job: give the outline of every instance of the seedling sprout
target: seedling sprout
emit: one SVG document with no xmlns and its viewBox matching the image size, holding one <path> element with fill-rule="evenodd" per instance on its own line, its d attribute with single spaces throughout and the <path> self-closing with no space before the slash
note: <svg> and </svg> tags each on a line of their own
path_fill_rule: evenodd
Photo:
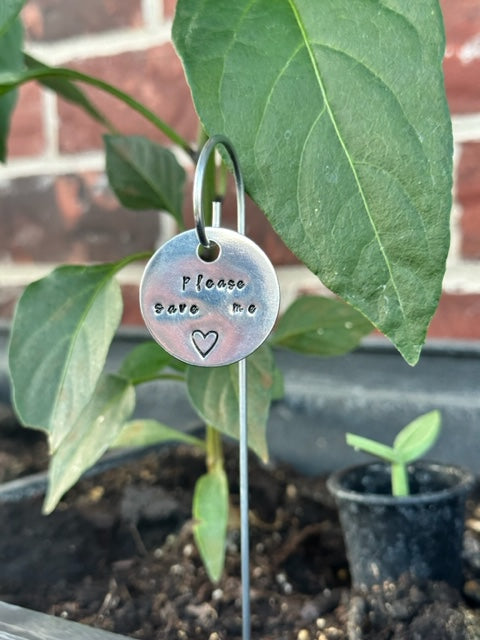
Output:
<svg viewBox="0 0 480 640">
<path fill-rule="evenodd" d="M 441 414 L 437 409 L 420 416 L 403 428 L 397 435 L 391 447 L 368 438 L 350 433 L 346 433 L 346 440 L 349 445 L 379 458 L 391 464 L 391 474 L 392 496 L 406 496 L 410 494 L 408 474 L 408 465 L 415 460 L 423 456 L 434 444 L 438 437 L 441 427 Z"/>
</svg>

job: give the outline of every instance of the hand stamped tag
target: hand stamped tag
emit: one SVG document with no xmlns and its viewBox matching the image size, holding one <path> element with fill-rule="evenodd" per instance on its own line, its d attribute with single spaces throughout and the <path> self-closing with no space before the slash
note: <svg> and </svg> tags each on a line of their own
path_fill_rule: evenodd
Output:
<svg viewBox="0 0 480 640">
<path fill-rule="evenodd" d="M 279 310 L 279 287 L 274 269 L 266 255 L 253 241 L 237 232 L 217 227 L 207 227 L 208 237 L 217 253 L 214 259 L 203 259 L 196 230 L 187 231 L 176 236 L 159 248 L 147 264 L 140 287 L 140 305 L 146 325 L 153 337 L 165 350 L 186 363 L 203 366 L 220 366 L 239 361 L 257 349 L 268 336 L 274 325 Z"/>
</svg>

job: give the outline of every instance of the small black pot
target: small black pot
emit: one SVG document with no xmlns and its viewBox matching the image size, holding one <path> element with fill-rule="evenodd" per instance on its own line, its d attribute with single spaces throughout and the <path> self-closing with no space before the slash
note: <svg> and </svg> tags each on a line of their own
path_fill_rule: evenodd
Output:
<svg viewBox="0 0 480 640">
<path fill-rule="evenodd" d="M 380 584 L 387 580 L 397 580 L 402 574 L 408 574 L 414 579 L 443 580 L 458 589 L 462 583 L 462 568 L 461 559 L 464 525 L 464 516 L 466 496 L 473 483 L 473 475 L 462 468 L 434 463 L 418 462 L 409 467 L 410 495 L 406 497 L 391 496 L 390 466 L 379 461 L 346 469 L 332 474 L 328 480 L 328 487 L 336 500 L 343 529 L 353 586 L 361 588 Z"/>
</svg>

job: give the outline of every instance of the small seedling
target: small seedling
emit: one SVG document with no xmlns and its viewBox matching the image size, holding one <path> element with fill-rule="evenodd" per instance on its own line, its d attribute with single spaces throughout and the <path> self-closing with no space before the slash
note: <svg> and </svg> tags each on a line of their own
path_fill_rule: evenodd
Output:
<svg viewBox="0 0 480 640">
<path fill-rule="evenodd" d="M 406 496 L 410 494 L 407 465 L 421 457 L 433 446 L 440 432 L 441 426 L 441 414 L 437 409 L 417 418 L 402 429 L 396 437 L 392 447 L 383 444 L 368 438 L 349 433 L 345 434 L 347 443 L 356 449 L 361 450 L 385 460 L 391 464 L 391 473 L 392 495 L 397 496 Z"/>
</svg>

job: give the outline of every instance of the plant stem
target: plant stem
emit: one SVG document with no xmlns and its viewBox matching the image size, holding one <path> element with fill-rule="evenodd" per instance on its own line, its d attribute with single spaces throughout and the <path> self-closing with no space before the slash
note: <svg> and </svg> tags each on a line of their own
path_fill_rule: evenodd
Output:
<svg viewBox="0 0 480 640">
<path fill-rule="evenodd" d="M 408 471 L 407 467 L 404 463 L 394 462 L 391 465 L 391 472 L 392 494 L 394 496 L 408 496 L 410 493 L 409 486 Z"/>
<path fill-rule="evenodd" d="M 223 469 L 223 464 L 224 460 L 223 453 L 223 446 L 220 432 L 214 427 L 210 425 L 207 425 L 206 430 L 206 465 L 209 472 L 218 469 Z"/>
<path fill-rule="evenodd" d="M 110 94 L 125 103 L 133 110 L 139 113 L 161 131 L 174 143 L 180 147 L 193 159 L 195 159 L 195 152 L 184 138 L 146 107 L 128 94 L 104 81 L 92 76 L 87 75 L 75 70 L 59 67 L 42 67 L 23 73 L 21 77 L 11 83 L 10 90 L 30 80 L 40 80 L 44 78 L 57 77 L 78 81 L 95 87 Z"/>
</svg>

